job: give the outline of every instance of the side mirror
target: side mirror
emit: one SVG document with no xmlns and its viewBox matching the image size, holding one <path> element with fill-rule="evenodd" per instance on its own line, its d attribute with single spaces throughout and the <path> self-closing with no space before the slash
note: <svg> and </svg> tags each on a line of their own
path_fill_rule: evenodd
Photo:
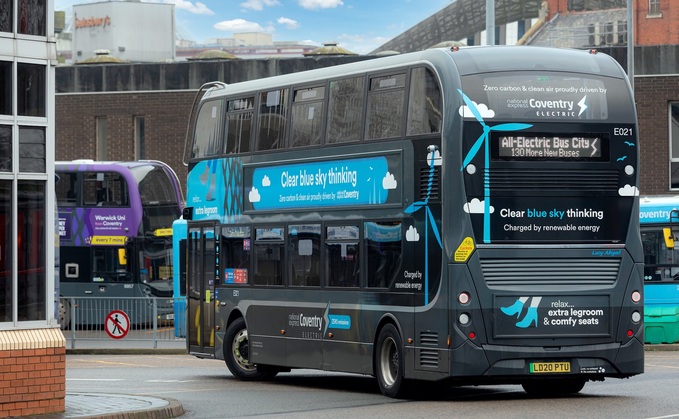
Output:
<svg viewBox="0 0 679 419">
<path fill-rule="evenodd" d="M 666 247 L 669 249 L 674 249 L 674 237 L 671 228 L 663 228 L 663 235 L 665 242 Z"/>
<path fill-rule="evenodd" d="M 119 264 L 121 265 L 125 265 L 127 264 L 127 260 L 126 249 L 124 248 L 119 248 L 118 251 L 118 256 Z"/>
</svg>

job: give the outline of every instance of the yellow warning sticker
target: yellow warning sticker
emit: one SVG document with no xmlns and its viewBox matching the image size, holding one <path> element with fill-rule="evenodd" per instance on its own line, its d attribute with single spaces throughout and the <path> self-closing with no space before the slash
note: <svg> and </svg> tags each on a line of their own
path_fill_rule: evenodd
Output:
<svg viewBox="0 0 679 419">
<path fill-rule="evenodd" d="M 459 246 L 455 252 L 454 257 L 454 262 L 466 262 L 471 254 L 475 248 L 473 239 L 470 237 L 466 237 Z"/>
</svg>

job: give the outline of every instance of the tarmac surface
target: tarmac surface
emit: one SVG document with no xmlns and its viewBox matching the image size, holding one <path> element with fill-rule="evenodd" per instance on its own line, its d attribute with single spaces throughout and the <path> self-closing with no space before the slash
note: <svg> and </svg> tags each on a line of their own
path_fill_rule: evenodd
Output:
<svg viewBox="0 0 679 419">
<path fill-rule="evenodd" d="M 66 411 L 61 414 L 43 415 L 36 417 L 42 419 L 87 418 L 114 419 L 135 419 L 150 418 L 159 419 L 180 417 L 185 413 L 182 404 L 174 399 L 134 395 L 91 393 L 67 393 L 65 399 Z M 76 349 L 68 349 L 72 345 L 67 341 L 66 354 L 159 354 L 186 353 L 185 343 L 181 341 L 176 341 L 161 348 L 155 348 L 142 342 L 133 343 L 115 348 L 96 341 L 90 342 L 79 341 Z M 679 344 L 664 344 L 654 345 L 646 344 L 646 351 L 679 351 Z"/>
</svg>

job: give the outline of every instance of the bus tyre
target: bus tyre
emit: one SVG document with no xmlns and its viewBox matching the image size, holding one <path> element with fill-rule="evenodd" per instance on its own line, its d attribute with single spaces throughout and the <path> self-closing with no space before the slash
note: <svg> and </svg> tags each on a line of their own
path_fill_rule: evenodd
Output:
<svg viewBox="0 0 679 419">
<path fill-rule="evenodd" d="M 406 381 L 403 376 L 404 368 L 404 361 L 402 341 L 398 331 L 395 326 L 391 324 L 387 324 L 381 330 L 377 340 L 375 356 L 375 372 L 381 392 L 387 397 L 396 398 L 403 397 L 406 391 Z"/>
<path fill-rule="evenodd" d="M 234 376 L 245 381 L 258 381 L 270 379 L 276 375 L 277 371 L 271 368 L 259 368 L 249 361 L 249 346 L 248 333 L 244 318 L 238 318 L 228 326 L 225 336 L 224 345 L 224 357 L 227 367 Z"/>
<path fill-rule="evenodd" d="M 579 393 L 584 387 L 586 380 L 574 378 L 561 378 L 563 379 L 537 380 L 527 381 L 522 384 L 524 391 L 530 395 L 535 396 L 551 396 L 573 394 Z"/>
</svg>

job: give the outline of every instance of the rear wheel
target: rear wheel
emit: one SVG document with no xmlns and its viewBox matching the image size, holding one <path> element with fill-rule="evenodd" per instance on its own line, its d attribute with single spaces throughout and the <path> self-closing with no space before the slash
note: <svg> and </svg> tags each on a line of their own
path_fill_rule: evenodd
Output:
<svg viewBox="0 0 679 419">
<path fill-rule="evenodd" d="M 538 396 L 550 396 L 574 394 L 579 393 L 584 387 L 586 380 L 574 378 L 564 378 L 560 379 L 540 380 L 527 381 L 523 383 L 522 386 L 525 392 L 531 395 Z"/>
<path fill-rule="evenodd" d="M 404 397 L 406 391 L 406 381 L 403 376 L 404 370 L 404 363 L 403 350 L 401 338 L 395 326 L 391 324 L 387 324 L 380 332 L 377 340 L 375 356 L 375 372 L 381 392 L 386 396 L 394 398 Z"/>
<path fill-rule="evenodd" d="M 226 332 L 224 343 L 224 357 L 227 367 L 234 376 L 242 380 L 249 381 L 254 381 L 265 380 L 275 377 L 277 370 L 267 367 L 260 368 L 249 360 L 249 344 L 248 333 L 245 322 L 243 318 L 239 318 L 229 325 Z"/>
</svg>

